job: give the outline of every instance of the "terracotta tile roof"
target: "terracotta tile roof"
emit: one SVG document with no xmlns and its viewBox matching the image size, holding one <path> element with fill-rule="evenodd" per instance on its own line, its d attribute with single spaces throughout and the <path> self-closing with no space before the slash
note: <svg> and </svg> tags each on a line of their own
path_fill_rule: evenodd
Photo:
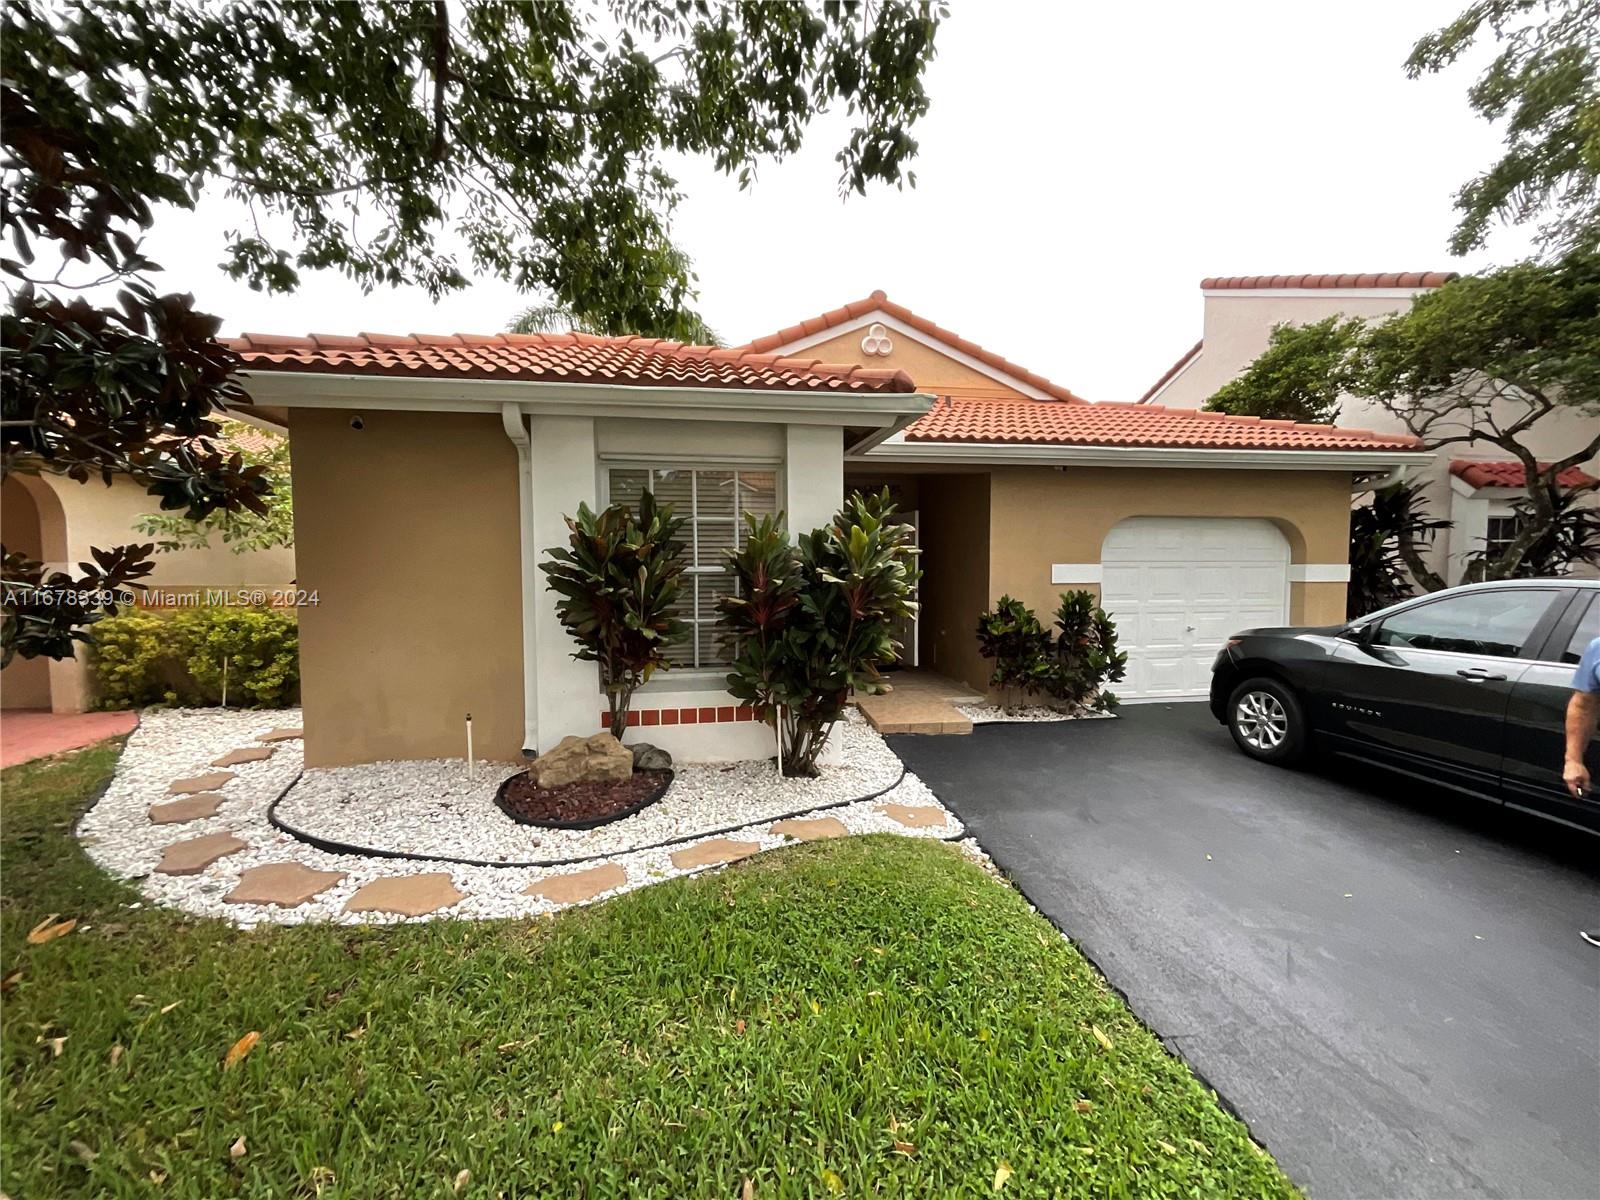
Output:
<svg viewBox="0 0 1600 1200">
<path fill-rule="evenodd" d="M 1351 274 L 1317 274 L 1210 277 L 1202 280 L 1200 285 L 1203 290 L 1240 290 L 1334 288 L 1434 288 L 1459 277 L 1458 272 L 1402 272 Z"/>
<path fill-rule="evenodd" d="M 950 331 L 888 299 L 884 291 L 876 290 L 869 296 L 749 342 L 737 349 L 748 352 L 762 352 L 772 350 L 858 319 L 872 312 L 881 311 L 924 334 L 1060 400 L 1082 402 L 1082 397 Z"/>
<path fill-rule="evenodd" d="M 973 403 L 945 398 L 906 429 L 908 442 L 967 442 L 1122 447 L 1156 447 L 1210 449 L 1407 450 L 1420 449 L 1420 440 L 1405 434 L 1381 434 L 1366 430 L 1247 417 L 1137 403 L 1064 404 L 1046 401 L 992 401 Z"/>
<path fill-rule="evenodd" d="M 1512 460 L 1476 460 L 1459 459 L 1451 461 L 1450 472 L 1472 488 L 1499 487 L 1521 488 L 1525 486 L 1526 471 L 1523 463 Z M 1561 470 L 1556 477 L 1557 485 L 1562 488 L 1575 488 L 1591 486 L 1600 482 L 1579 467 L 1573 466 Z"/>
<path fill-rule="evenodd" d="M 220 422 L 225 438 L 242 449 L 255 453 L 267 453 L 283 441 L 282 435 L 274 433 L 244 422 L 223 418 Z"/>
<path fill-rule="evenodd" d="M 505 334 L 308 336 L 249 334 L 223 341 L 242 356 L 246 370 L 440 378 L 629 385 L 661 387 L 797 390 L 863 393 L 911 393 L 917 389 L 906 372 L 704 346 L 640 337 L 606 337 L 576 333 L 552 334 Z"/>
<path fill-rule="evenodd" d="M 1158 391 L 1199 355 L 1203 348 L 1203 340 L 1197 342 L 1175 361 L 1136 402 L 1142 404 L 1147 403 Z"/>
</svg>

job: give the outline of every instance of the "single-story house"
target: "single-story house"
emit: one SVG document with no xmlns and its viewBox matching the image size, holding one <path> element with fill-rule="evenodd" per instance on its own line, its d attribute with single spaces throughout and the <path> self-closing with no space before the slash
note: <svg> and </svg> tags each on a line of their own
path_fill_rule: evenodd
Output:
<svg viewBox="0 0 1600 1200">
<path fill-rule="evenodd" d="M 1271 330 L 1279 324 L 1305 325 L 1336 315 L 1375 319 L 1408 309 L 1415 297 L 1457 277 L 1451 272 L 1210 277 L 1202 280 L 1203 337 L 1164 372 L 1140 400 L 1170 408 L 1197 409 L 1228 382 L 1244 372 L 1267 345 Z M 1453 527 L 1438 533 L 1424 555 L 1428 565 L 1450 584 L 1460 582 L 1472 555 L 1495 543 L 1507 543 L 1516 535 L 1515 501 L 1524 494 L 1524 467 L 1498 448 L 1487 443 L 1452 445 L 1409 475 L 1412 482 L 1421 482 L 1430 515 L 1453 521 Z M 1541 460 L 1553 461 L 1594 437 L 1594 418 L 1570 408 L 1546 414 L 1521 439 Z M 1404 422 L 1382 407 L 1361 398 L 1345 397 L 1339 422 L 1389 433 L 1404 432 Z M 1600 472 L 1600 456 L 1562 473 L 1557 481 L 1564 487 L 1592 486 Z M 1510 403 L 1500 403 L 1494 415 L 1504 425 L 1521 415 Z M 1586 503 L 1600 502 L 1592 492 Z"/>
<path fill-rule="evenodd" d="M 977 614 L 1007 591 L 1048 617 L 1062 589 L 1094 589 L 1116 618 L 1132 664 L 1122 695 L 1152 699 L 1203 695 L 1215 650 L 1236 627 L 1343 618 L 1351 489 L 1428 460 L 1409 436 L 1119 404 L 1093 404 L 877 294 L 733 350 L 584 335 L 242 337 L 234 341 L 257 414 L 287 426 L 293 450 L 298 586 L 315 598 L 300 614 L 307 763 L 320 765 L 462 754 L 469 712 L 480 753 L 506 760 L 600 728 L 603 705 L 595 666 L 576 660 L 536 564 L 566 537 L 563 515 L 652 488 L 692 519 L 693 594 L 684 603 L 694 634 L 675 665 L 637 694 L 638 736 L 689 760 L 768 756 L 772 735 L 723 690 L 731 648 L 717 630 L 715 600 L 730 584 L 720 553 L 738 536 L 740 511 L 786 513 L 790 529 L 808 529 L 830 518 L 847 489 L 891 486 L 919 528 L 923 554 L 922 617 L 908 633 L 907 659 L 981 687 L 988 671 L 974 644 Z"/>
<path fill-rule="evenodd" d="M 30 474 L 19 471 L 6 476 L 0 492 L 0 540 L 7 548 L 69 573 L 90 557 L 90 548 L 156 541 L 135 528 L 140 518 L 159 511 L 159 501 L 128 476 L 114 475 L 108 485 L 95 478 L 83 483 L 48 473 Z M 140 603 L 152 607 L 204 599 L 208 593 L 271 593 L 290 589 L 295 578 L 294 549 L 287 547 L 234 552 L 217 537 L 208 547 L 155 552 L 153 572 L 133 590 Z M 92 700 L 87 665 L 82 656 L 57 662 L 46 659 L 15 660 L 0 673 L 0 704 L 5 708 L 82 712 Z M 237 448 L 264 452 L 283 435 L 246 420 L 224 421 L 224 438 Z"/>
</svg>

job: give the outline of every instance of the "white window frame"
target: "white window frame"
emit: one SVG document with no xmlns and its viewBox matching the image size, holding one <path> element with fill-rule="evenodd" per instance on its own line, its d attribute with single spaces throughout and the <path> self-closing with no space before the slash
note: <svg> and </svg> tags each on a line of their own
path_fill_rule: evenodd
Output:
<svg viewBox="0 0 1600 1200">
<path fill-rule="evenodd" d="M 654 473 L 661 471 L 693 471 L 692 502 L 696 511 L 690 514 L 692 562 L 699 563 L 698 534 L 698 475 L 705 471 L 770 472 L 774 479 L 774 517 L 784 511 L 783 499 L 786 494 L 783 464 L 778 459 L 742 457 L 673 457 L 651 458 L 631 454 L 624 457 L 601 456 L 599 496 L 603 507 L 611 504 L 611 472 L 616 471 L 649 471 L 653 492 Z M 660 681 L 663 686 L 679 685 L 693 678 L 724 678 L 730 664 L 700 665 L 700 628 L 716 620 L 685 619 L 690 626 L 695 666 L 675 665 L 666 673 L 672 679 Z M 699 577 L 725 573 L 715 567 L 692 565 L 685 570 L 695 589 L 693 611 L 699 612 Z M 745 514 L 738 504 L 736 481 L 734 522 L 736 538 Z"/>
</svg>

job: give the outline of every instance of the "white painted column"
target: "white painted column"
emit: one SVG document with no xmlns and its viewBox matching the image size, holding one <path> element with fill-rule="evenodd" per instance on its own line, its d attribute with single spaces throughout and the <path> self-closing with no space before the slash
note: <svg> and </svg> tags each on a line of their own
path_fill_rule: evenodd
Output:
<svg viewBox="0 0 1600 1200">
<path fill-rule="evenodd" d="M 540 563 L 550 548 L 567 545 L 568 531 L 563 517 L 575 513 L 580 502 L 597 507 L 596 456 L 594 422 L 589 417 L 535 416 L 530 419 L 533 545 Z M 540 570 L 532 598 L 537 670 L 537 727 L 540 751 L 547 751 L 568 735 L 587 736 L 600 731 L 599 714 L 604 707 L 596 664 L 571 658 L 575 645 L 556 615 L 557 595 L 545 586 L 545 574 Z"/>
<path fill-rule="evenodd" d="M 826 524 L 838 511 L 844 496 L 843 461 L 843 434 L 838 426 L 818 426 L 790 424 L 786 426 L 785 496 L 783 505 L 791 538 Z"/>
</svg>

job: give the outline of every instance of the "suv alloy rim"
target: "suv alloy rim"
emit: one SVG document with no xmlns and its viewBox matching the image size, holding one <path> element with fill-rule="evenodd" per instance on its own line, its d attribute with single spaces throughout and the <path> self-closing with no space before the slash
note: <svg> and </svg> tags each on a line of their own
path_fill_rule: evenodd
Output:
<svg viewBox="0 0 1600 1200">
<path fill-rule="evenodd" d="M 1281 745 L 1287 735 L 1288 723 L 1286 712 L 1277 698 L 1266 691 L 1252 691 L 1241 697 L 1236 705 L 1235 725 L 1240 735 L 1249 746 L 1262 751 L 1271 751 Z"/>
</svg>

